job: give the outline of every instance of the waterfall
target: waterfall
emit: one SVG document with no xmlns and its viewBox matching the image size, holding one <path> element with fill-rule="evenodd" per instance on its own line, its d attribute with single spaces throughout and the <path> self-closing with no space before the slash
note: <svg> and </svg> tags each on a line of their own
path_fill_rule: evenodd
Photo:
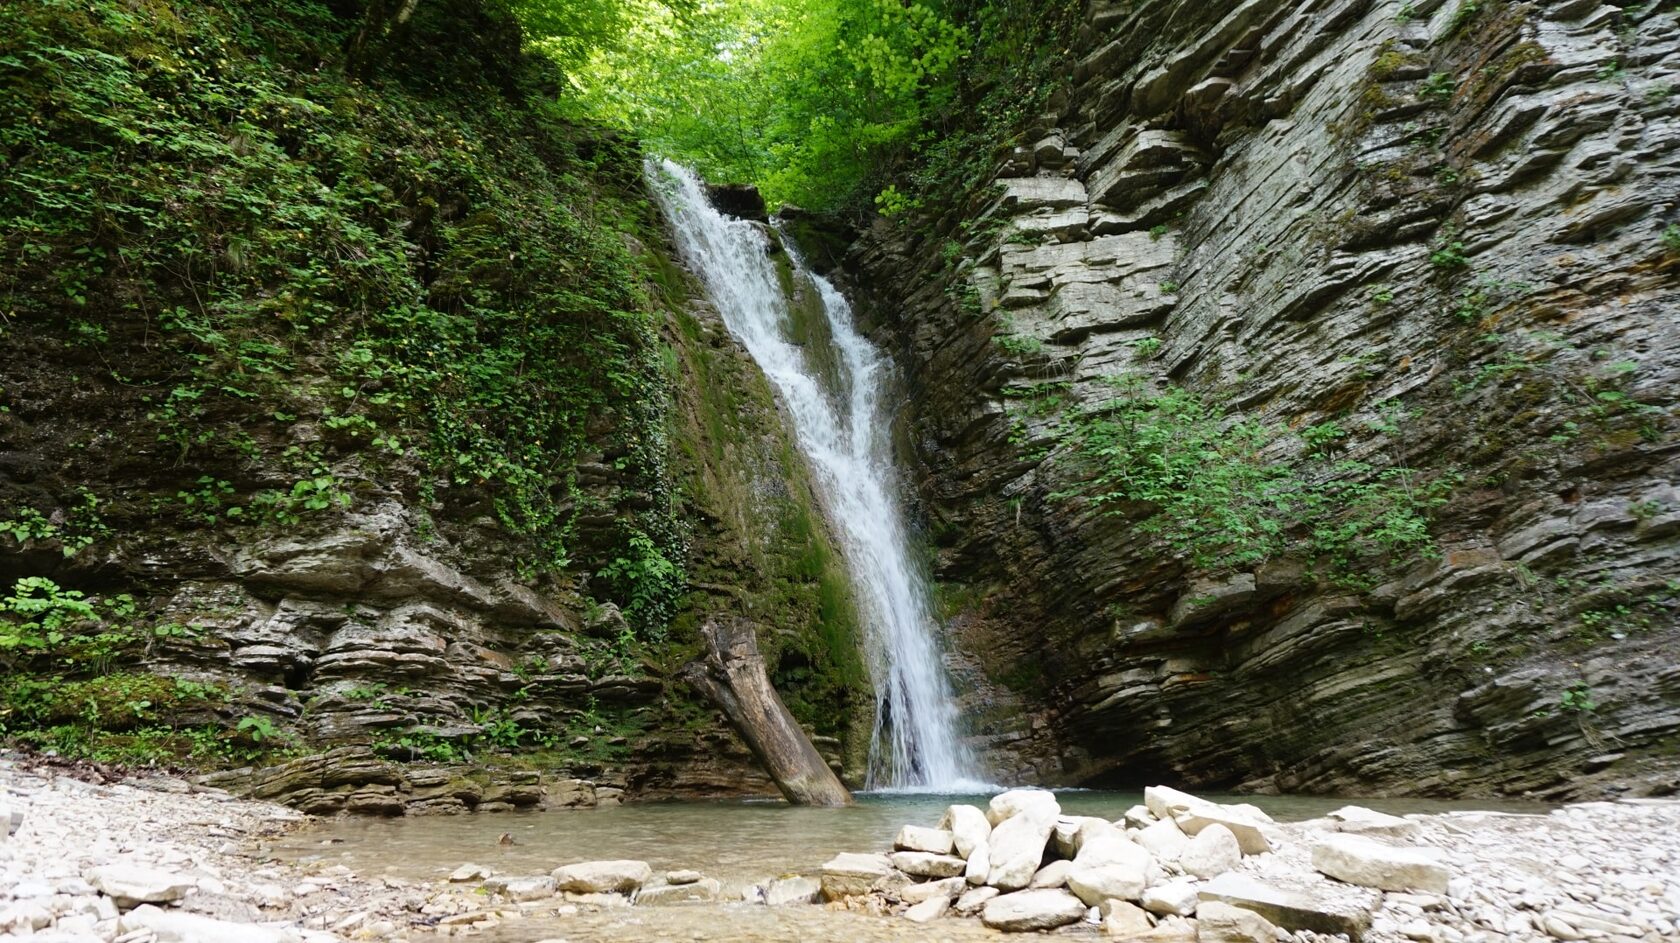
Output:
<svg viewBox="0 0 1680 943">
<path fill-rule="evenodd" d="M 792 421 L 797 442 L 809 465 L 842 545 L 864 628 L 876 698 L 867 787 L 957 792 L 988 789 L 958 732 L 955 702 L 936 641 L 928 586 L 912 558 L 903 512 L 898 501 L 887 410 L 881 400 L 888 369 L 879 351 L 857 331 L 848 302 L 831 283 L 809 271 L 790 249 L 794 275 L 818 292 L 834 350 L 815 352 L 791 340 L 792 314 L 763 225 L 723 215 L 712 206 L 695 174 L 672 162 L 648 162 L 648 178 L 675 233 L 680 252 L 699 276 L 732 335 L 742 343 L 772 384 Z"/>
</svg>

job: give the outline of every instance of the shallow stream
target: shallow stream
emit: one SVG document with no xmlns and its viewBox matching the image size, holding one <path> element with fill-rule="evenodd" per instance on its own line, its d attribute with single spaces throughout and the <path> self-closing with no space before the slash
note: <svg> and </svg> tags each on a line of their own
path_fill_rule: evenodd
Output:
<svg viewBox="0 0 1680 943">
<path fill-rule="evenodd" d="M 906 823 L 936 825 L 946 805 L 963 801 L 984 807 L 990 797 L 916 794 L 860 795 L 856 806 L 840 809 L 792 808 L 779 801 L 731 801 L 640 804 L 588 810 L 378 819 L 340 819 L 294 834 L 274 849 L 282 858 L 346 865 L 366 878 L 389 877 L 438 882 L 463 863 L 474 862 L 506 875 L 543 874 L 561 865 L 590 860 L 625 858 L 647 860 L 657 873 L 690 867 L 724 883 L 725 893 L 786 874 L 816 874 L 822 863 L 840 851 L 887 851 L 897 830 Z M 947 920 L 925 927 L 894 918 L 874 918 L 811 907 L 776 909 L 738 904 L 629 908 L 510 923 L 478 938 L 509 943 L 547 939 L 637 941 L 707 940 L 752 942 L 821 940 L 860 943 L 911 939 L 919 941 L 1000 939 L 974 921 Z M 1117 819 L 1143 796 L 1135 792 L 1066 791 L 1057 793 L 1064 813 Z M 1509 811 L 1540 811 L 1535 805 L 1402 799 L 1359 799 L 1358 804 L 1395 814 L 1499 808 Z M 1331 798 L 1241 796 L 1283 822 L 1318 817 L 1351 801 Z"/>
</svg>

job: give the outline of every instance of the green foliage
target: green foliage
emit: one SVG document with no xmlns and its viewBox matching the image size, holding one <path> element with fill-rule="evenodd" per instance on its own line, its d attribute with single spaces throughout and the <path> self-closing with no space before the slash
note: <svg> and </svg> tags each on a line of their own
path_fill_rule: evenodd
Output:
<svg viewBox="0 0 1680 943">
<path fill-rule="evenodd" d="M 821 210 L 876 210 L 890 218 L 914 210 L 922 201 L 898 188 L 897 172 L 907 161 L 919 166 L 915 187 L 926 192 L 935 181 L 970 183 L 1011 130 L 1054 89 L 1049 78 L 1066 55 L 1081 4 L 1066 0 L 1046 5 L 1025 0 L 734 0 L 679 9 L 658 0 L 641 0 L 622 43 L 604 45 L 584 62 L 566 68 L 581 93 L 576 110 L 635 131 L 655 150 L 692 164 L 710 179 L 746 180 L 758 184 L 772 204 L 790 202 Z"/>
<path fill-rule="evenodd" d="M 1483 12 L 1483 7 L 1487 0 L 1461 0 L 1446 25 L 1441 37 L 1443 40 L 1455 37 L 1475 20 Z"/>
<path fill-rule="evenodd" d="M 1470 264 L 1466 249 L 1465 243 L 1449 231 L 1436 242 L 1430 254 L 1430 263 L 1439 270 L 1449 272 L 1467 268 Z"/>
<path fill-rule="evenodd" d="M 99 515 L 100 500 L 85 487 L 81 487 L 66 509 L 55 516 L 63 523 L 54 523 L 54 519 L 33 508 L 25 506 L 16 508 L 8 519 L 0 520 L 0 537 L 7 537 L 21 545 L 33 542 L 58 541 L 63 557 L 69 558 L 109 535 L 110 531 Z"/>
<path fill-rule="evenodd" d="M 659 372 L 659 317 L 642 288 L 646 273 L 624 236 L 652 219 L 649 205 L 596 182 L 635 179 L 640 155 L 574 127 L 552 93 L 565 79 L 542 58 L 522 55 L 512 12 L 558 61 L 575 67 L 601 47 L 623 45 L 635 8 L 612 0 L 425 0 L 402 23 L 307 0 L 199 4 L 152 0 L 43 0 L 0 6 L 0 78 L 9 106 L 0 117 L 0 160 L 10 171 L 0 193 L 0 294 L 10 323 L 91 343 L 145 351 L 123 388 L 137 390 L 156 436 L 175 463 L 284 469 L 291 483 L 249 492 L 237 475 L 188 473 L 189 487 L 169 486 L 162 500 L 195 525 L 295 527 L 352 506 L 367 472 L 342 459 L 360 449 L 362 462 L 402 459 L 415 468 L 420 500 L 483 499 L 518 544 L 526 571 L 565 566 L 578 498 L 572 469 L 585 450 L 607 444 L 630 457 L 640 491 L 660 492 L 665 384 Z M 669 555 L 681 554 L 681 538 L 662 503 L 637 523 Z M 47 539 L 46 524 L 26 510 L 7 515 L 0 531 L 18 540 Z M 65 523 L 56 534 L 68 555 L 99 534 Z M 325 445 L 294 445 L 293 422 L 323 434 Z M 358 74 L 348 74 L 342 49 L 369 48 Z M 401 46 L 401 55 L 373 55 L 377 44 Z"/>
<path fill-rule="evenodd" d="M 1578 682 L 1564 690 L 1560 698 L 1559 706 L 1564 712 L 1577 714 L 1590 713 L 1596 710 L 1597 706 L 1596 702 L 1592 699 L 1590 687 L 1584 682 Z"/>
<path fill-rule="evenodd" d="M 1445 500 L 1448 478 L 1420 487 L 1415 472 L 1403 467 L 1378 469 L 1362 463 L 1342 462 L 1312 474 L 1263 457 L 1281 433 L 1250 421 L 1237 420 L 1197 394 L 1177 386 L 1156 393 L 1135 377 L 1118 381 L 1118 396 L 1076 421 L 1067 432 L 1078 460 L 1088 465 L 1095 476 L 1087 496 L 1119 515 L 1143 518 L 1142 530 L 1159 535 L 1200 568 L 1253 567 L 1298 543 L 1338 579 L 1358 583 L 1362 567 L 1405 554 L 1429 553 L 1428 513 Z M 1311 451 L 1324 451 L 1345 433 L 1333 422 L 1311 427 L 1304 436 Z"/>
<path fill-rule="evenodd" d="M 1419 97 L 1429 101 L 1442 102 L 1450 100 L 1457 90 L 1457 81 L 1450 73 L 1436 72 L 1428 76 L 1419 89 Z"/>
<path fill-rule="evenodd" d="M 646 533 L 635 531 L 625 541 L 626 553 L 616 558 L 598 571 L 598 576 L 610 586 L 615 596 L 627 600 L 626 616 L 639 624 L 662 628 L 674 614 L 678 600 L 687 587 L 682 565 L 669 558 L 658 544 Z"/>
<path fill-rule="evenodd" d="M 1661 243 L 1669 252 L 1680 252 L 1680 224 L 1670 224 L 1663 232 L 1661 236 Z"/>
</svg>

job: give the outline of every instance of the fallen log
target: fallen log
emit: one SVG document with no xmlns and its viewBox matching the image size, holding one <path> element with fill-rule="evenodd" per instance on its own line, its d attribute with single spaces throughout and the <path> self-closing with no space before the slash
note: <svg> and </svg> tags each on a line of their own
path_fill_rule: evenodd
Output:
<svg viewBox="0 0 1680 943">
<path fill-rule="evenodd" d="M 705 655 L 684 667 L 682 677 L 717 704 L 788 801 L 798 805 L 839 806 L 852 804 L 852 796 L 822 758 L 773 687 L 758 647 L 752 622 L 742 619 L 710 620 L 702 630 L 708 649 Z"/>
</svg>

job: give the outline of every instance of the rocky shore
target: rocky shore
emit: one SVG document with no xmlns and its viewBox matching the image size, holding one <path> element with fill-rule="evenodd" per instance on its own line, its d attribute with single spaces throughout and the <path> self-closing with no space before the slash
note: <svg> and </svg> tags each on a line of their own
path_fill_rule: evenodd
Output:
<svg viewBox="0 0 1680 943">
<path fill-rule="evenodd" d="M 935 828 L 906 824 L 888 854 L 842 853 L 823 866 L 821 890 L 832 906 L 900 916 L 922 924 L 949 918 L 974 918 L 997 931 L 1016 932 L 1099 925 L 1112 938 L 1177 943 L 1264 943 L 1342 939 L 1383 943 L 1491 943 L 1503 940 L 1671 941 L 1680 938 L 1680 801 L 1634 800 L 1569 805 L 1544 816 L 1483 812 L 1397 817 L 1350 805 L 1316 820 L 1282 825 L 1251 804 L 1217 804 L 1170 788 L 1154 787 L 1118 820 L 1062 815 L 1053 793 L 1019 789 L 994 797 L 987 808 L 953 804 Z"/>
<path fill-rule="evenodd" d="M 1483 812 L 1395 817 L 1351 806 L 1314 821 L 1278 824 L 1255 806 L 1215 803 L 1159 786 L 1116 819 L 1064 815 L 1053 794 L 1032 790 L 1007 791 L 982 807 L 953 804 L 939 822 L 906 824 L 887 853 L 846 851 L 804 873 L 740 884 L 689 870 L 658 871 L 645 861 L 560 862 L 546 873 L 505 874 L 469 861 L 436 883 L 357 873 L 340 863 L 280 860 L 270 847 L 312 819 L 293 810 L 165 776 L 101 782 L 0 759 L 0 873 L 0 936 L 70 943 L 327 943 L 481 935 L 494 940 L 631 939 L 648 930 L 672 939 L 666 914 L 678 909 L 702 916 L 710 939 L 739 924 L 743 940 L 804 939 L 835 920 L 834 939 L 974 939 L 992 931 L 1053 931 L 1071 937 L 1243 943 L 1345 939 L 1378 943 L 1478 943 L 1561 940 L 1655 943 L 1680 938 L 1680 801 L 1640 800 L 1567 806 L 1544 816 Z M 772 912 L 795 918 L 777 923 L 753 916 Z"/>
</svg>

